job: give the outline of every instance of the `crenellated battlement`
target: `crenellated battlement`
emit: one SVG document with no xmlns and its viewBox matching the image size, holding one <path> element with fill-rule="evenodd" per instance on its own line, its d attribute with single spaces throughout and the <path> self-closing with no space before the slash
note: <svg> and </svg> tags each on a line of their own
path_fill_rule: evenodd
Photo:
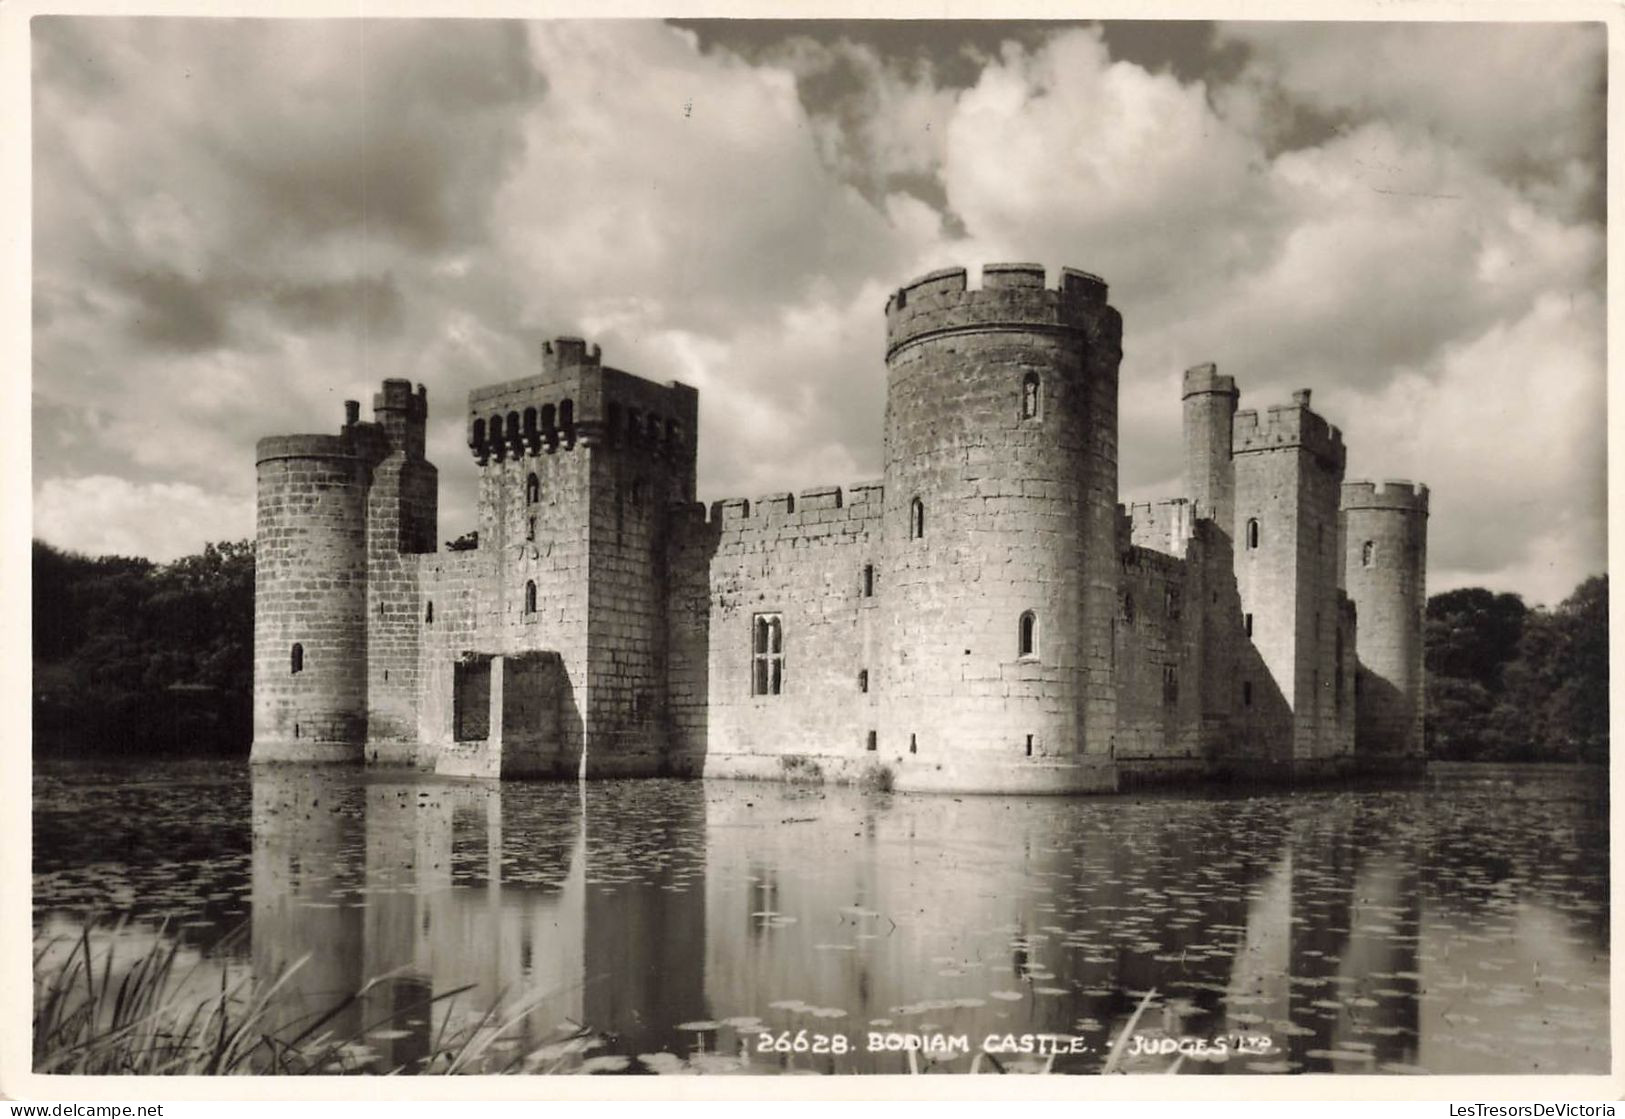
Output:
<svg viewBox="0 0 1625 1119">
<path fill-rule="evenodd" d="M 1121 321 L 1107 303 L 1108 285 L 1097 276 L 1073 268 L 1063 268 L 1056 288 L 1046 288 L 1046 272 L 1042 265 L 1026 263 L 991 263 L 981 269 L 981 288 L 971 288 L 964 267 L 933 271 L 899 288 L 886 302 L 888 358 L 904 347 L 921 340 L 959 332 L 1074 330 L 1096 331 L 1107 337 L 1113 346 L 1120 343 Z"/>
<path fill-rule="evenodd" d="M 1338 471 L 1346 464 L 1346 451 L 1340 429 L 1310 409 L 1310 390 L 1298 390 L 1290 404 L 1270 406 L 1262 419 L 1256 409 L 1235 412 L 1233 432 L 1233 455 L 1298 448 L 1306 450 Z"/>
<path fill-rule="evenodd" d="M 697 391 L 676 381 L 660 384 L 602 364 L 600 347 L 575 337 L 559 337 L 541 344 L 539 374 L 478 389 L 469 395 L 468 444 L 477 463 L 497 462 L 585 446 L 621 447 L 680 465 L 692 465 L 694 454 L 692 436 L 697 420 Z"/>
<path fill-rule="evenodd" d="M 755 499 L 729 498 L 712 501 L 708 506 L 702 503 L 686 503 L 677 509 L 673 518 L 692 524 L 706 524 L 742 527 L 770 527 L 820 523 L 839 520 L 876 518 L 881 515 L 884 487 L 878 482 L 837 486 L 814 487 L 795 493 L 786 492 L 761 496 Z"/>
<path fill-rule="evenodd" d="M 1343 483 L 1341 491 L 1341 509 L 1346 510 L 1394 510 L 1427 513 L 1429 506 L 1429 491 L 1427 486 L 1406 480 L 1385 480 L 1380 483 L 1363 480 Z"/>
</svg>

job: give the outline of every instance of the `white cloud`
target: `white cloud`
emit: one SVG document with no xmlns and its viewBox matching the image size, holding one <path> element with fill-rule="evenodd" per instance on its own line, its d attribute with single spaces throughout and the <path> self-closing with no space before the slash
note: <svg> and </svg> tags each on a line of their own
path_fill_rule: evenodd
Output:
<svg viewBox="0 0 1625 1119">
<path fill-rule="evenodd" d="M 253 498 L 238 494 L 223 495 L 186 483 L 137 483 L 112 475 L 46 478 L 35 488 L 33 517 L 35 535 L 63 548 L 90 554 L 141 556 L 161 562 L 201 550 L 205 542 L 252 538 L 254 515 Z"/>
<path fill-rule="evenodd" d="M 34 444 L 40 533 L 85 548 L 112 486 L 63 475 L 63 468 L 117 480 L 197 545 L 250 532 L 253 439 L 268 432 L 337 429 L 345 396 L 368 401 L 380 377 L 406 376 L 430 386 L 432 456 L 441 468 L 443 540 L 471 526 L 475 470 L 462 442 L 461 395 L 474 386 L 530 373 L 543 336 L 587 333 L 616 367 L 701 388 L 701 496 L 748 496 L 872 476 L 880 469 L 884 295 L 929 268 L 1014 258 L 1102 273 L 1125 320 L 1120 422 L 1122 491 L 1138 499 L 1170 486 L 1179 468 L 1179 370 L 1208 359 L 1241 380 L 1245 406 L 1272 403 L 1302 385 L 1350 438 L 1351 471 L 1432 482 L 1434 569 L 1496 585 L 1557 583 L 1602 568 L 1603 232 L 1590 204 L 1600 183 L 1601 33 L 1591 27 L 1225 26 L 1223 40 L 1248 52 L 1235 81 L 1188 81 L 1112 58 L 1098 32 L 1074 29 L 985 56 L 969 84 L 945 86 L 927 54 L 798 38 L 746 60 L 665 25 L 644 22 L 364 23 L 37 20 Z M 124 549 L 141 526 L 109 508 L 106 539 Z"/>
</svg>

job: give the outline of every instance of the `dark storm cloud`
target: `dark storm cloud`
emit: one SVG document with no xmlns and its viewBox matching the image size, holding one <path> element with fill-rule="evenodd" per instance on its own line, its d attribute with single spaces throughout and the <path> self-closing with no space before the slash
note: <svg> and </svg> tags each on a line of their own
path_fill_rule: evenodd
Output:
<svg viewBox="0 0 1625 1119">
<path fill-rule="evenodd" d="M 134 339 L 162 349 L 196 351 L 213 349 L 225 343 L 228 336 L 229 306 L 219 290 L 204 280 L 195 279 L 159 265 L 146 270 L 113 269 L 108 276 L 110 283 L 133 300 L 134 305 L 128 313 L 128 329 Z"/>
<path fill-rule="evenodd" d="M 405 299 L 393 275 L 353 277 L 331 281 L 288 282 L 276 286 L 268 295 L 276 314 L 290 327 L 297 329 L 332 329 L 357 322 L 375 334 L 393 332 L 401 323 Z"/>
</svg>

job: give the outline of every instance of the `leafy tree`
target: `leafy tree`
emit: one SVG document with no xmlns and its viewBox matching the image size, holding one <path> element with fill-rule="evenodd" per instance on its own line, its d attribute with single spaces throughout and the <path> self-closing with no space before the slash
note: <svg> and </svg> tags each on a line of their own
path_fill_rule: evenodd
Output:
<svg viewBox="0 0 1625 1119">
<path fill-rule="evenodd" d="M 1430 756 L 1454 760 L 1606 762 L 1608 745 L 1608 628 L 1606 575 L 1589 578 L 1554 610 L 1528 609 L 1517 596 L 1472 587 L 1433 597 L 1427 606 L 1428 734 Z"/>
<path fill-rule="evenodd" d="M 199 748 L 245 751 L 251 734 L 254 555 L 252 542 L 208 544 L 202 553 L 162 565 L 127 557 L 86 557 L 34 541 L 34 705 L 37 743 L 45 747 L 154 752 Z"/>
</svg>

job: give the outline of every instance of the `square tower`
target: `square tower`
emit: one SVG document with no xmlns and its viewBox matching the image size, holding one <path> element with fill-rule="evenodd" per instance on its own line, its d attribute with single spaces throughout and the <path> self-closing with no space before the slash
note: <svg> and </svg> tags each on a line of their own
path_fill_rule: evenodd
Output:
<svg viewBox="0 0 1625 1119">
<path fill-rule="evenodd" d="M 1268 743 L 1269 761 L 1286 763 L 1305 773 L 1333 767 L 1352 750 L 1353 688 L 1348 668 L 1353 651 L 1340 591 L 1339 497 L 1347 457 L 1340 431 L 1311 410 L 1309 390 L 1294 392 L 1292 404 L 1271 406 L 1263 417 L 1251 409 L 1235 413 L 1233 440 L 1235 495 L 1234 529 L 1236 576 L 1246 626 L 1271 680 L 1256 683 L 1272 689 L 1292 712 L 1290 742 Z"/>
<path fill-rule="evenodd" d="M 585 759 L 591 775 L 654 773 L 662 756 L 665 667 L 665 546 L 669 507 L 694 500 L 697 392 L 676 382 L 662 385 L 601 365 L 599 349 L 575 337 L 543 343 L 541 374 L 476 390 L 469 399 L 469 445 L 481 469 L 479 549 L 489 556 L 490 576 L 480 585 L 481 652 L 496 655 L 555 653 L 563 681 L 547 723 L 557 725 L 557 742 L 539 749 Z"/>
</svg>

